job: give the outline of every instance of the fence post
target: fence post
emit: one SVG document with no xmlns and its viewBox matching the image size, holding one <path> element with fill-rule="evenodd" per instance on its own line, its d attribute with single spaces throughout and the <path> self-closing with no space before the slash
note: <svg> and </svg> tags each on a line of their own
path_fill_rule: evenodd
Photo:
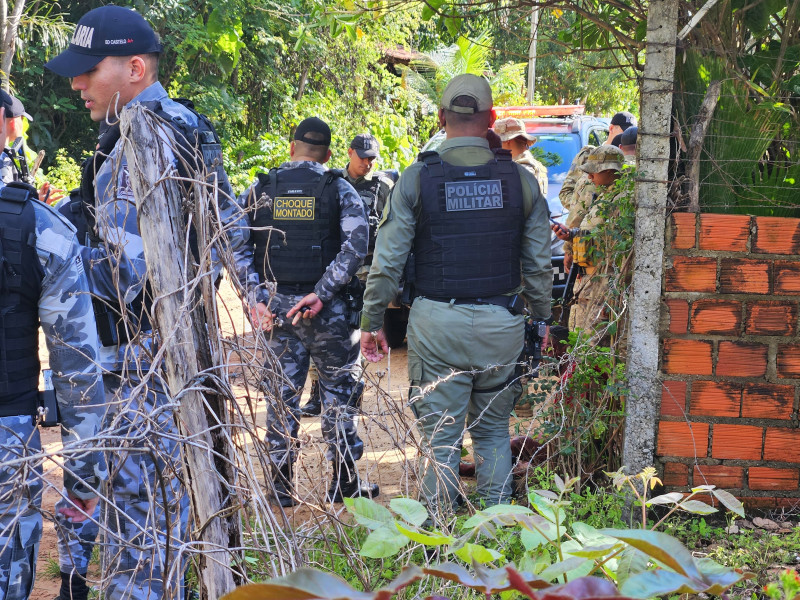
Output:
<svg viewBox="0 0 800 600">
<path fill-rule="evenodd" d="M 637 168 L 638 174 L 635 191 L 636 207 L 632 288 L 630 339 L 627 367 L 629 385 L 623 453 L 623 463 L 630 473 L 636 473 L 654 461 L 657 416 L 661 392 L 661 382 L 658 375 L 660 299 L 665 239 L 665 221 L 668 191 L 668 170 L 670 151 L 678 10 L 677 0 L 651 0 L 648 10 L 646 42 L 646 61 L 641 89 L 641 103 Z"/>
<path fill-rule="evenodd" d="M 121 130 L 125 143 L 125 152 L 138 215 L 138 226 L 143 242 L 149 281 L 155 301 L 153 308 L 156 328 L 164 353 L 164 367 L 170 394 L 173 398 L 181 397 L 176 417 L 182 440 L 181 447 L 183 466 L 194 519 L 191 530 L 196 539 L 198 573 L 201 599 L 215 600 L 236 588 L 231 563 L 235 558 L 228 547 L 241 548 L 239 511 L 232 507 L 231 473 L 234 452 L 221 429 L 228 420 L 224 397 L 207 391 L 210 387 L 198 375 L 212 367 L 210 347 L 205 320 L 205 314 L 215 314 L 214 310 L 204 311 L 202 295 L 195 280 L 191 261 L 186 258 L 186 226 L 179 183 L 165 176 L 172 172 L 171 162 L 163 155 L 159 119 L 139 104 L 124 110 L 121 116 Z"/>
</svg>

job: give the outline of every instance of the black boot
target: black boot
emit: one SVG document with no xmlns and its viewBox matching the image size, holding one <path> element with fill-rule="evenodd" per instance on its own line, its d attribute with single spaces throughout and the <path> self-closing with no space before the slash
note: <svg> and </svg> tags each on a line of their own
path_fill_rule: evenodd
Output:
<svg viewBox="0 0 800 600">
<path fill-rule="evenodd" d="M 376 484 L 371 484 L 367 482 L 362 482 L 358 476 L 354 462 L 350 460 L 333 463 L 333 478 L 327 494 L 327 500 L 330 502 L 342 503 L 344 498 L 364 497 L 373 498 L 379 495 L 379 486 Z"/>
<path fill-rule="evenodd" d="M 54 600 L 88 600 L 89 589 L 86 583 L 85 575 L 74 571 L 66 573 L 61 571 L 61 585 L 59 594 Z"/>
<path fill-rule="evenodd" d="M 291 463 L 285 462 L 279 469 L 273 466 L 273 482 L 276 498 L 280 505 L 285 508 L 292 507 L 298 504 L 294 497 L 293 491 L 293 467 Z"/>
<path fill-rule="evenodd" d="M 321 394 L 318 380 L 314 380 L 312 383 L 310 393 L 310 397 L 304 406 L 301 407 L 301 417 L 309 417 L 318 416 L 321 414 L 322 404 Z"/>
</svg>

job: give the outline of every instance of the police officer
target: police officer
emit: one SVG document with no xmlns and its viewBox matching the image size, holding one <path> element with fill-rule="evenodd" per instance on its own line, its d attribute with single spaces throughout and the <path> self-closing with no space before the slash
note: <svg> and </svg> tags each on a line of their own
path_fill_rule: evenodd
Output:
<svg viewBox="0 0 800 600">
<path fill-rule="evenodd" d="M 5 126 L 6 134 L 2 139 L 4 146 L 0 162 L 0 179 L 5 183 L 21 180 L 22 170 L 19 164 L 20 158 L 17 154 L 20 150 L 25 153 L 24 145 L 14 149 L 15 141 L 22 140 L 23 132 L 22 117 L 32 120 L 30 115 L 26 112 L 22 103 L 19 99 L 4 92 L 2 99 L 2 104 L 5 110 Z M 23 159 L 27 161 L 27 156 L 23 155 Z"/>
<path fill-rule="evenodd" d="M 330 159 L 331 132 L 328 124 L 312 116 L 299 123 L 290 147 L 291 160 L 266 174 L 261 174 L 239 200 L 252 211 L 252 242 L 254 246 L 256 267 L 263 282 L 274 283 L 275 293 L 252 307 L 253 320 L 271 333 L 267 342 L 280 363 L 284 375 L 267 409 L 268 442 L 273 469 L 273 481 L 277 499 L 284 508 L 298 503 L 293 488 L 293 474 L 299 425 L 299 401 L 311 357 L 317 365 L 323 404 L 322 433 L 328 447 L 327 458 L 333 462 L 333 478 L 327 496 L 329 501 L 340 502 L 346 497 L 379 495 L 378 486 L 360 481 L 354 463 L 363 455 L 363 443 L 357 434 L 352 401 L 358 391 L 358 344 L 349 325 L 342 293 L 362 264 L 368 250 L 368 225 L 362 200 L 341 175 L 322 166 Z"/>
<path fill-rule="evenodd" d="M 624 161 L 623 151 L 613 146 L 603 145 L 592 150 L 580 168 L 587 177 L 581 180 L 576 188 L 574 198 L 566 225 L 567 234 L 564 229 L 554 224 L 553 229 L 560 238 L 570 241 L 570 263 L 574 262 L 584 270 L 575 284 L 574 293 L 575 300 L 570 312 L 569 328 L 587 331 L 601 318 L 607 286 L 607 277 L 608 271 L 597 263 L 596 253 L 589 247 L 598 242 L 587 235 L 598 227 L 603 221 L 599 211 L 601 195 L 606 194 L 620 176 Z"/>
<path fill-rule="evenodd" d="M 614 114 L 610 121 L 608 137 L 604 143 L 604 145 L 612 145 L 615 140 L 625 131 L 629 128 L 637 125 L 637 121 L 634 115 L 627 111 L 622 111 Z"/>
<path fill-rule="evenodd" d="M 532 173 L 512 161 L 509 152 L 489 150 L 485 131 L 495 122 L 491 90 L 485 78 L 463 74 L 449 81 L 441 99 L 439 121 L 448 136 L 437 153 L 425 153 L 403 173 L 393 191 L 382 218 L 364 299 L 361 345 L 364 356 L 375 363 L 389 349 L 382 328 L 384 310 L 396 292 L 401 272 L 412 244 L 415 250 L 416 291 L 408 325 L 408 365 L 413 410 L 431 454 L 422 479 L 422 492 L 431 510 L 448 511 L 458 499 L 458 470 L 465 419 L 475 447 L 479 496 L 488 506 L 508 501 L 512 492 L 509 417 L 520 388 L 514 373 L 524 343 L 523 305 L 526 301 L 534 318 L 549 319 L 552 282 L 547 204 Z"/>
<path fill-rule="evenodd" d="M 623 152 L 625 160 L 625 164 L 631 166 L 635 166 L 636 160 L 636 150 L 638 135 L 638 127 L 634 126 L 625 130 L 621 136 L 620 150 Z"/>
<path fill-rule="evenodd" d="M 373 170 L 374 165 L 379 156 L 380 145 L 377 139 L 369 133 L 362 133 L 354 137 L 348 150 L 349 162 L 345 169 L 339 171 L 345 180 L 352 185 L 363 201 L 369 224 L 369 244 L 367 256 L 363 265 L 357 273 L 358 279 L 365 282 L 371 263 L 378 223 L 391 190 L 395 181 L 382 172 Z M 321 399 L 315 365 L 312 361 L 309 371 L 309 378 L 312 382 L 310 399 L 302 408 L 302 416 L 318 416 L 321 411 Z"/>
<path fill-rule="evenodd" d="M 176 597 L 182 597 L 183 570 L 166 561 L 176 559 L 175 547 L 184 541 L 188 523 L 188 502 L 181 480 L 177 428 L 158 366 L 151 363 L 157 341 L 148 315 L 151 302 L 144 291 L 147 270 L 127 161 L 119 137 L 118 114 L 127 107 L 141 101 L 170 123 L 163 128 L 163 154 L 174 157 L 175 168 L 182 168 L 173 148 L 182 148 L 186 136 L 197 132 L 199 145 L 216 158 L 222 158 L 218 145 L 208 138 L 204 119 L 184 105 L 171 100 L 157 78 L 161 45 L 152 27 L 137 13 L 129 8 L 107 5 L 86 13 L 79 21 L 69 47 L 45 66 L 70 80 L 73 90 L 78 91 L 93 120 L 110 124 L 100 141 L 100 148 L 84 168 L 80 192 L 93 220 L 89 225 L 93 244 L 81 249 L 89 272 L 92 294 L 109 308 L 97 307 L 102 348 L 100 358 L 108 400 L 113 410 L 107 417 L 108 424 L 123 441 L 122 450 L 115 450 L 111 500 L 103 512 L 104 525 L 109 531 L 104 549 L 103 596 L 110 598 L 163 598 L 168 588 L 179 591 Z M 227 229 L 241 285 L 257 287 L 258 279 L 252 267 L 252 255 L 246 244 L 247 228 L 220 163 L 212 167 L 220 186 L 220 211 L 224 222 L 237 225 Z M 59 551 L 62 572 L 86 573 L 97 526 L 71 528 L 66 524 L 60 528 Z M 61 600 L 70 597 L 62 589 Z M 140 452 L 144 443 L 150 451 Z M 122 312 L 124 321 L 114 317 Z"/>
<path fill-rule="evenodd" d="M 527 133 L 524 121 L 514 118 L 506 118 L 496 121 L 493 130 L 499 135 L 503 148 L 511 152 L 513 160 L 529 169 L 536 177 L 542 194 L 546 197 L 548 188 L 547 168 L 539 161 L 535 159 L 529 148 L 530 144 L 536 140 L 535 136 Z"/>
<path fill-rule="evenodd" d="M 37 424 L 38 384 L 40 366 L 38 354 L 39 324 L 44 332 L 59 410 L 65 462 L 64 471 L 65 499 L 60 508 L 62 518 L 82 523 L 93 513 L 98 501 L 97 490 L 107 474 L 102 455 L 88 449 L 101 427 L 104 397 L 101 375 L 97 365 L 97 335 L 91 307 L 88 282 L 74 231 L 67 222 L 50 207 L 37 201 L 36 189 L 26 184 L 11 182 L 0 191 L 0 340 L 0 600 L 27 599 L 32 590 L 39 543 L 42 532 L 41 500 L 43 476 L 41 462 L 35 458 L 42 450 Z M 0 98 L 5 106 L 10 97 L 0 90 Z M 0 108 L 0 124 L 4 121 L 4 108 Z"/>
</svg>

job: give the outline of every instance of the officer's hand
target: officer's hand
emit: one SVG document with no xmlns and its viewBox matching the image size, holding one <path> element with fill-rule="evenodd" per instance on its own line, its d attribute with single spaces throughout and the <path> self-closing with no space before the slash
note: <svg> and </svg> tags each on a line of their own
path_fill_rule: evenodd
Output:
<svg viewBox="0 0 800 600">
<path fill-rule="evenodd" d="M 260 302 L 250 308 L 250 316 L 254 327 L 259 327 L 263 330 L 267 331 L 271 331 L 273 327 L 273 321 L 274 317 L 267 305 Z"/>
<path fill-rule="evenodd" d="M 553 223 L 551 226 L 552 231 L 553 231 L 558 239 L 566 241 L 571 238 L 570 233 L 568 228 L 563 225 L 559 223 Z"/>
<path fill-rule="evenodd" d="M 570 253 L 565 253 L 563 262 L 565 271 L 569 271 L 571 269 L 573 262 L 573 255 Z"/>
<path fill-rule="evenodd" d="M 53 205 L 64 198 L 64 190 L 52 186 L 49 182 L 45 182 L 38 190 L 38 195 L 40 202 Z"/>
<path fill-rule="evenodd" d="M 287 318 L 295 317 L 292 321 L 293 326 L 298 324 L 301 317 L 304 319 L 311 319 L 317 315 L 323 309 L 323 303 L 316 294 L 312 292 L 303 298 L 292 307 L 287 313 Z"/>
<path fill-rule="evenodd" d="M 80 523 L 92 516 L 100 498 L 96 496 L 90 499 L 82 499 L 74 496 L 69 492 L 67 494 L 69 501 L 76 506 L 59 507 L 59 512 L 67 518 L 71 523 Z"/>
<path fill-rule="evenodd" d="M 368 332 L 362 331 L 361 338 L 361 352 L 366 359 L 371 362 L 377 362 L 383 359 L 384 355 L 380 353 L 389 353 L 389 345 L 382 328 L 374 332 Z"/>
</svg>

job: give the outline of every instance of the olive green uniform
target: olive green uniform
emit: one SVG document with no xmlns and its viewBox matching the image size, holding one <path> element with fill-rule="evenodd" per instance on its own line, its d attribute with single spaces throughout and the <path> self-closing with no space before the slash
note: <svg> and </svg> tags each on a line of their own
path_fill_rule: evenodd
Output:
<svg viewBox="0 0 800 600">
<path fill-rule="evenodd" d="M 523 346 L 524 329 L 522 316 L 511 314 L 507 309 L 488 304 L 455 304 L 417 297 L 411 309 L 408 331 L 408 363 L 412 408 L 418 418 L 424 442 L 432 451 L 433 462 L 428 459 L 422 482 L 422 491 L 429 505 L 447 509 L 457 496 L 459 462 L 465 419 L 470 431 L 477 463 L 478 493 L 488 506 L 507 501 L 511 493 L 511 459 L 509 443 L 509 417 L 520 388 L 514 377 L 515 367 Z M 381 329 L 385 308 L 396 294 L 400 276 L 415 237 L 417 220 L 421 214 L 420 177 L 424 164 L 416 163 L 407 168 L 394 188 L 383 214 L 365 293 L 361 327 L 365 332 Z M 549 319 L 552 278 L 547 204 L 532 173 L 520 167 L 525 221 L 522 235 L 520 259 L 523 285 L 508 294 L 522 293 L 533 316 L 539 319 Z M 495 158 L 484 138 L 459 137 L 446 140 L 439 149 L 442 160 L 457 166 L 483 165 Z"/>
</svg>

